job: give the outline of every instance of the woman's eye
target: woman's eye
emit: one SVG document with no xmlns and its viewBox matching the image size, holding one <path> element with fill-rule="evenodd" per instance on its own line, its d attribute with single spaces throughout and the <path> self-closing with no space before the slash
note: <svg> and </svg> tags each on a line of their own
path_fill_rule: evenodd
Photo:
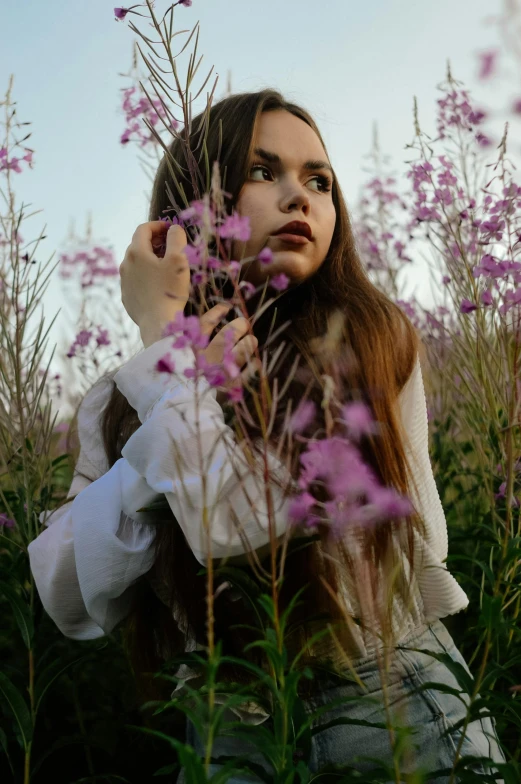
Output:
<svg viewBox="0 0 521 784">
<path fill-rule="evenodd" d="M 319 192 L 328 193 L 331 189 L 331 181 L 329 177 L 322 175 L 317 175 L 309 181 L 317 180 L 319 184 L 320 188 Z M 250 170 L 250 177 L 254 170 L 260 170 L 264 172 L 268 172 L 271 177 L 271 172 L 268 167 L 258 164 L 252 166 Z"/>
<path fill-rule="evenodd" d="M 270 170 L 266 167 L 261 165 L 253 165 L 250 170 L 250 175 L 255 169 L 260 170 L 268 171 Z"/>
</svg>

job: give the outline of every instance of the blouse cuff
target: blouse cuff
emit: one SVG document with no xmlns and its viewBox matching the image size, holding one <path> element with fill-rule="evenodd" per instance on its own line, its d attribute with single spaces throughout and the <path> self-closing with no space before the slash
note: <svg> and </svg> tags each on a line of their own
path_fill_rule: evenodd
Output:
<svg viewBox="0 0 521 784">
<path fill-rule="evenodd" d="M 193 350 L 189 347 L 182 349 L 172 349 L 174 337 L 168 336 L 152 344 L 126 363 L 114 376 L 114 381 L 118 388 L 138 414 L 139 420 L 143 423 L 153 407 L 167 389 L 177 386 L 188 395 L 193 396 L 193 385 L 184 375 L 184 370 L 194 367 L 195 361 Z M 167 354 L 175 367 L 173 373 L 160 373 L 155 368 L 159 359 Z"/>
</svg>

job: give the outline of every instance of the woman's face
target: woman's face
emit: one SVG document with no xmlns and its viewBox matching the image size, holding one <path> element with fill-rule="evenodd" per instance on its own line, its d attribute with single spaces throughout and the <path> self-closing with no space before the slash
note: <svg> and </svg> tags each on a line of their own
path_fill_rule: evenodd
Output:
<svg viewBox="0 0 521 784">
<path fill-rule="evenodd" d="M 315 132 L 305 122 L 284 110 L 264 112 L 261 116 L 255 141 L 256 152 L 248 177 L 241 190 L 236 208 L 240 215 L 250 217 L 251 236 L 247 242 L 235 240 L 232 246 L 232 259 L 239 259 L 256 255 L 266 246 L 273 252 L 273 263 L 266 265 L 256 260 L 246 265 L 241 276 L 258 286 L 269 276 L 284 272 L 295 286 L 314 274 L 326 258 L 334 231 L 336 216 L 331 190 L 333 175 L 323 147 Z M 282 226 L 293 221 L 308 223 L 313 238 L 300 245 L 274 235 Z"/>
</svg>

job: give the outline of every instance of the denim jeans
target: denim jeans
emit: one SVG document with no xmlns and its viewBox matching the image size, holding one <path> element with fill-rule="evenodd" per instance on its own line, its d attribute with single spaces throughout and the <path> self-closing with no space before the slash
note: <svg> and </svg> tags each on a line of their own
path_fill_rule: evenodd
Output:
<svg viewBox="0 0 521 784">
<path fill-rule="evenodd" d="M 441 653 L 446 652 L 469 672 L 467 665 L 444 624 L 437 622 L 416 628 L 399 642 L 394 662 L 384 680 L 387 704 L 395 725 L 413 727 L 411 754 L 400 765 L 400 773 L 410 773 L 420 768 L 427 774 L 437 769 L 452 768 L 462 730 L 452 728 L 466 713 L 465 705 L 454 695 L 431 687 L 417 692 L 418 687 L 427 682 L 435 682 L 460 690 L 457 679 L 446 666 L 427 654 L 401 650 L 402 647 L 419 648 Z M 376 763 L 361 759 L 363 755 L 393 765 L 389 730 L 352 724 L 342 724 L 313 735 L 309 768 L 314 773 L 327 764 L 350 765 L 356 770 L 368 772 Z M 338 685 L 338 680 L 324 679 L 318 682 L 312 698 L 305 700 L 306 711 L 311 712 L 341 698 L 365 694 L 371 699 L 346 703 L 323 714 L 314 726 L 325 724 L 338 717 L 385 723 L 384 695 L 378 664 L 374 656 L 355 661 L 357 675 L 367 688 L 363 689 L 354 682 Z M 460 755 L 486 756 L 496 762 L 505 762 L 491 718 L 481 718 L 468 724 Z M 260 764 L 268 771 L 272 770 L 253 745 L 233 736 L 218 736 L 213 743 L 212 757 L 247 754 L 252 761 Z M 187 722 L 187 741 L 201 757 L 205 753 L 194 726 Z M 256 777 L 241 773 L 229 779 L 230 784 L 259 781 Z M 477 773 L 492 772 L 478 762 L 472 769 Z M 437 784 L 445 784 L 450 780 L 448 776 L 431 780 Z M 216 772 L 220 766 L 215 763 L 209 767 L 211 773 Z M 185 780 L 182 772 L 177 783 L 182 784 Z M 230 712 L 227 720 L 238 720 Z M 441 738 L 446 729 L 453 731 Z M 264 726 L 270 726 L 270 718 Z"/>
</svg>

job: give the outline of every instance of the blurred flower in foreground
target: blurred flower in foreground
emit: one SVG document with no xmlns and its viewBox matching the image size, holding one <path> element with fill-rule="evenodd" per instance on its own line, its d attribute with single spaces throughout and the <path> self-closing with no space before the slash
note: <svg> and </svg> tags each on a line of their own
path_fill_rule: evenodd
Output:
<svg viewBox="0 0 521 784">
<path fill-rule="evenodd" d="M 15 526 L 15 521 L 10 518 L 4 513 L 0 513 L 0 527 L 9 528 L 14 528 Z"/>
</svg>

